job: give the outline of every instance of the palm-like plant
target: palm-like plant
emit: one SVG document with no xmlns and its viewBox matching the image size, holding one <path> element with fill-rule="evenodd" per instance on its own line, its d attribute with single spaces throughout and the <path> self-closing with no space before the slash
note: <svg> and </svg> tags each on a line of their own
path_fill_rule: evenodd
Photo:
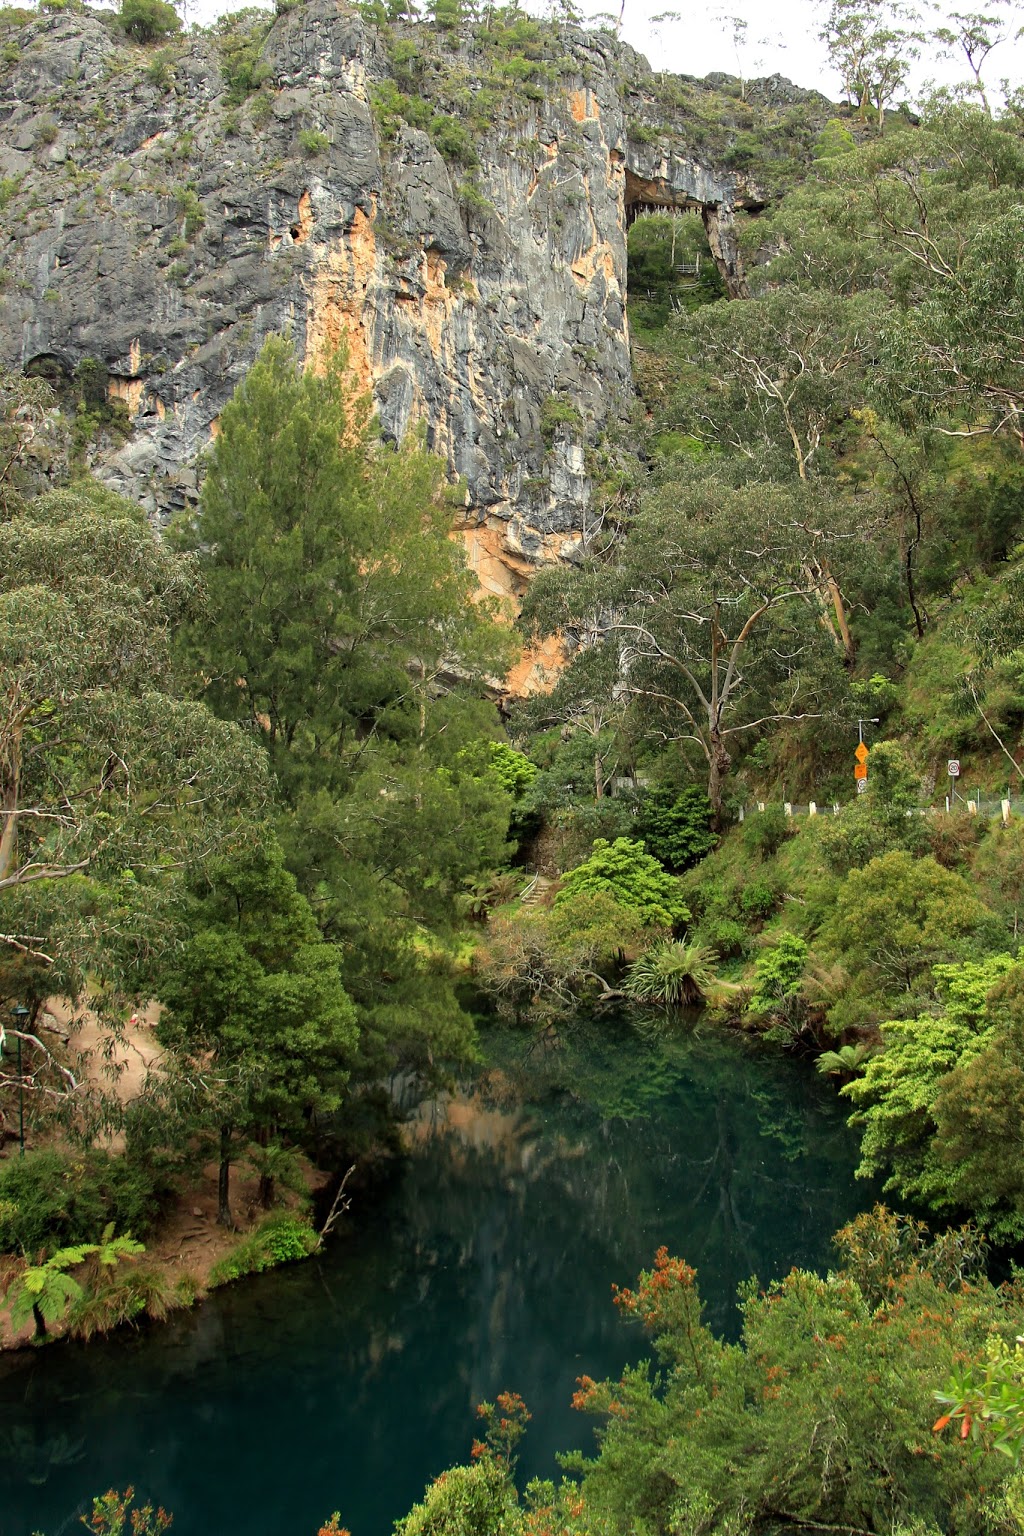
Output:
<svg viewBox="0 0 1024 1536">
<path fill-rule="evenodd" d="M 35 1322 L 37 1338 L 45 1338 L 48 1324 L 62 1319 L 71 1307 L 81 1303 L 86 1291 L 80 1281 L 67 1272 L 91 1261 L 94 1277 L 106 1278 L 122 1258 L 133 1258 L 144 1251 L 145 1246 L 128 1236 L 114 1236 L 114 1223 L 105 1228 L 99 1243 L 73 1245 L 59 1250 L 43 1263 L 25 1266 L 16 1272 L 7 1287 L 6 1297 L 12 1326 L 18 1331 L 31 1315 Z"/>
<path fill-rule="evenodd" d="M 843 1045 L 837 1050 L 824 1051 L 817 1059 L 817 1070 L 824 1075 L 854 1075 L 860 1070 L 866 1061 L 873 1053 L 872 1047 L 861 1040 L 855 1043 Z"/>
<path fill-rule="evenodd" d="M 624 992 L 637 1001 L 671 1008 L 699 1006 L 704 1002 L 706 990 L 714 981 L 714 953 L 697 942 L 665 941 L 649 948 L 631 966 L 623 985 Z"/>
<path fill-rule="evenodd" d="M 42 1264 L 26 1266 L 16 1274 L 7 1294 L 11 1323 L 15 1330 L 20 1329 L 31 1315 L 35 1320 L 37 1338 L 46 1337 L 47 1325 L 62 1318 L 70 1306 L 83 1296 L 83 1286 L 65 1271 L 81 1264 L 98 1249 L 96 1244 L 87 1244 L 61 1249 Z"/>
</svg>

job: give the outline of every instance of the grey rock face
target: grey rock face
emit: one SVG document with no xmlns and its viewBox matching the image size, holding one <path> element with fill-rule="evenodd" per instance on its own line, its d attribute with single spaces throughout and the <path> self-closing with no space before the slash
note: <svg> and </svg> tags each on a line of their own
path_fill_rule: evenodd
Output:
<svg viewBox="0 0 1024 1536">
<path fill-rule="evenodd" d="M 227 400 L 270 332 L 285 332 L 310 363 L 342 341 L 355 379 L 373 393 L 384 433 L 397 441 L 416 422 L 467 488 L 463 531 L 483 587 L 516 595 L 537 562 L 570 554 L 586 531 L 591 492 L 587 453 L 628 409 L 632 391 L 626 304 L 626 228 L 636 208 L 653 204 L 702 208 L 715 256 L 733 293 L 744 291 L 730 222 L 733 208 L 762 201 L 757 189 L 696 155 L 656 94 L 646 61 L 611 40 L 566 30 L 560 81 L 522 97 L 512 92 L 475 149 L 479 163 L 471 186 L 420 128 L 402 125 L 384 142 L 370 102 L 391 69 L 377 32 L 333 0 L 309 0 L 274 22 L 260 55 L 271 76 L 259 93 L 232 107 L 214 38 L 194 38 L 181 47 L 170 86 L 153 65 L 154 52 L 126 44 L 97 16 L 42 17 L 17 36 L 21 56 L 0 73 L 0 174 L 9 178 L 0 313 L 0 357 L 5 364 L 70 376 L 85 359 L 100 360 L 133 428 L 127 442 L 108 443 L 93 460 L 94 473 L 162 519 L 197 496 L 197 465 Z M 472 92 L 472 44 L 453 42 L 464 54 Z"/>
</svg>

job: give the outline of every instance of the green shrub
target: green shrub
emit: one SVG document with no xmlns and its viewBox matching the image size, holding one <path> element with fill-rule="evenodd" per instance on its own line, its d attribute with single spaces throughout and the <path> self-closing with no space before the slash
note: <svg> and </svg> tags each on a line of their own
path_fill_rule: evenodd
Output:
<svg viewBox="0 0 1024 1536">
<path fill-rule="evenodd" d="M 747 917 L 763 921 L 772 915 L 778 906 L 781 892 L 777 881 L 768 874 L 761 874 L 744 887 L 740 896 L 740 908 Z"/>
<path fill-rule="evenodd" d="M 432 140 L 443 157 L 472 170 L 479 162 L 475 149 L 472 134 L 467 124 L 455 117 L 437 113 L 430 121 L 429 130 Z"/>
<path fill-rule="evenodd" d="M 808 951 L 807 943 L 795 935 L 783 934 L 776 945 L 760 954 L 755 965 L 755 987 L 748 1009 L 753 1013 L 769 1014 L 785 1011 L 791 999 L 795 997 L 802 982 Z"/>
<path fill-rule="evenodd" d="M 733 918 L 715 913 L 711 913 L 702 920 L 699 926 L 698 935 L 700 942 L 720 955 L 723 959 L 739 957 L 747 951 L 750 943 L 750 935 L 741 923 Z"/>
<path fill-rule="evenodd" d="M 329 136 L 320 130 L 304 129 L 299 132 L 298 138 L 300 147 L 305 155 L 314 157 L 324 153 L 328 149 L 330 142 Z"/>
<path fill-rule="evenodd" d="M 262 1272 L 278 1265 L 303 1259 L 309 1256 L 318 1246 L 318 1240 L 307 1220 L 283 1213 L 271 1215 L 240 1241 L 234 1250 L 213 1266 L 210 1275 L 211 1288 L 232 1282 L 247 1275 Z"/>
<path fill-rule="evenodd" d="M 774 856 L 788 838 L 794 835 L 795 829 L 792 818 L 786 815 L 782 805 L 768 805 L 764 811 L 751 814 L 743 823 L 743 843 L 748 852 L 766 859 Z"/>
<path fill-rule="evenodd" d="M 181 22 L 173 6 L 164 0 L 121 0 L 118 24 L 125 34 L 143 45 L 162 40 L 181 30 Z"/>
<path fill-rule="evenodd" d="M 118 1229 L 142 1234 L 151 1228 L 160 1210 L 161 1193 L 151 1172 L 140 1161 L 95 1150 L 79 1154 L 40 1151 L 0 1164 L 0 1251 L 30 1255 L 90 1241 L 112 1221 Z"/>
<path fill-rule="evenodd" d="M 214 27 L 222 74 L 226 87 L 226 101 L 229 106 L 239 106 L 269 78 L 271 68 L 261 57 L 263 45 L 274 19 L 265 12 L 250 7 L 220 18 Z"/>
<path fill-rule="evenodd" d="M 147 67 L 145 73 L 148 83 L 161 90 L 166 91 L 173 86 L 175 78 L 175 52 L 168 47 L 158 52 Z"/>
<path fill-rule="evenodd" d="M 637 819 L 637 830 L 649 851 L 674 873 L 684 872 L 716 847 L 717 837 L 710 827 L 712 810 L 706 793 L 693 784 L 680 790 L 661 784 L 645 792 Z"/>
<path fill-rule="evenodd" d="M 582 432 L 583 423 L 579 410 L 568 400 L 552 395 L 545 398 L 540 407 L 540 426 L 541 434 L 547 447 L 552 447 L 559 429 L 566 428 L 572 435 Z"/>
<path fill-rule="evenodd" d="M 635 913 L 643 923 L 670 927 L 688 920 L 690 912 L 682 900 L 678 883 L 657 860 L 647 853 L 643 843 L 619 836 L 612 843 L 601 837 L 595 840 L 590 857 L 564 875 L 560 889 L 553 902 L 556 908 L 580 896 L 592 894 L 608 895 L 622 907 Z"/>
</svg>

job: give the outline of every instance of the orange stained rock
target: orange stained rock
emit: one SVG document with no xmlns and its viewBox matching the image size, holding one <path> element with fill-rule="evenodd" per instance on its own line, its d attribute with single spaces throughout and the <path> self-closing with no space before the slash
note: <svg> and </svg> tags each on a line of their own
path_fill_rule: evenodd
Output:
<svg viewBox="0 0 1024 1536">
<path fill-rule="evenodd" d="M 369 298 L 376 267 L 377 251 L 372 219 L 357 207 L 346 238 L 330 247 L 312 273 L 308 289 L 307 337 L 307 362 L 315 369 L 322 367 L 325 359 L 343 342 L 346 348 L 349 368 L 361 391 L 370 391 L 375 379 L 367 338 L 367 322 L 370 312 Z"/>
<path fill-rule="evenodd" d="M 145 388 L 143 380 L 139 378 L 123 378 L 112 375 L 108 377 L 107 392 L 109 399 L 122 401 L 126 406 L 130 417 L 137 415 L 142 404 Z"/>
<path fill-rule="evenodd" d="M 589 88 L 572 92 L 570 98 L 570 108 L 573 119 L 578 122 L 600 118 L 599 108 L 595 97 Z"/>
<path fill-rule="evenodd" d="M 523 697 L 549 693 L 553 688 L 566 661 L 560 635 L 548 637 L 538 644 L 525 647 L 521 660 L 512 667 L 505 681 L 505 687 L 512 697 Z"/>
<path fill-rule="evenodd" d="M 538 563 L 508 548 L 506 525 L 496 520 L 487 524 L 464 527 L 458 531 L 465 542 L 468 567 L 476 577 L 479 597 L 495 596 L 503 600 L 503 612 L 510 622 L 518 611 L 521 599 L 538 568 Z M 505 680 L 505 687 L 510 694 L 518 697 L 550 691 L 565 663 L 560 636 L 552 636 L 538 644 L 526 647 L 520 659 L 511 669 Z M 556 560 L 573 535 L 549 535 L 542 539 L 542 564 Z"/>
<path fill-rule="evenodd" d="M 600 242 L 583 253 L 570 265 L 573 276 L 582 286 L 589 286 L 598 274 L 602 275 L 609 284 L 621 288 L 621 277 L 612 248 L 607 242 Z"/>
<path fill-rule="evenodd" d="M 310 192 L 307 188 L 302 193 L 298 201 L 297 210 L 297 220 L 293 228 L 292 236 L 294 244 L 300 245 L 306 242 L 312 230 L 314 222 Z"/>
</svg>

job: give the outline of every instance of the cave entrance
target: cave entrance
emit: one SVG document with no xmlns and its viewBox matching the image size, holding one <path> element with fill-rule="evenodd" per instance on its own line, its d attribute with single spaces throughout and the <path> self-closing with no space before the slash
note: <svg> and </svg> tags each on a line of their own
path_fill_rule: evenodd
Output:
<svg viewBox="0 0 1024 1536">
<path fill-rule="evenodd" d="M 688 312 L 727 297 L 726 286 L 715 262 L 700 213 L 692 206 L 667 210 L 662 206 L 637 205 L 627 229 L 627 290 L 631 328 L 644 330 L 664 328 L 673 313 Z"/>
<path fill-rule="evenodd" d="M 680 243 L 686 252 L 681 264 L 695 270 L 676 273 L 679 278 L 691 277 L 700 282 L 702 265 L 717 273 L 717 283 L 712 282 L 700 302 L 709 302 L 719 297 L 742 298 L 749 295 L 738 247 L 731 204 L 701 198 L 699 184 L 689 187 L 661 177 L 644 177 L 627 167 L 625 174 L 624 215 L 629 257 L 627 288 L 631 295 L 647 292 L 643 278 L 651 269 L 650 247 L 661 247 L 667 238 L 669 250 L 666 266 L 674 268 Z M 654 227 L 636 233 L 638 225 L 655 220 Z"/>
</svg>

